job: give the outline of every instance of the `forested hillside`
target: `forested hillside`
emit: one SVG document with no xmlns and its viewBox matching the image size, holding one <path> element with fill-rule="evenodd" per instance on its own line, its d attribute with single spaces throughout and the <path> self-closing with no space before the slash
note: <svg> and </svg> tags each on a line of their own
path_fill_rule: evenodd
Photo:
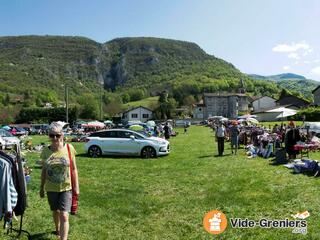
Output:
<svg viewBox="0 0 320 240">
<path fill-rule="evenodd" d="M 169 98 L 174 100 L 176 106 L 194 103 L 199 100 L 203 92 L 237 92 L 242 78 L 245 85 L 248 95 L 266 95 L 277 97 L 280 92 L 279 83 L 286 87 L 281 81 L 271 81 L 263 79 L 255 80 L 242 73 L 230 63 L 206 53 L 195 43 L 166 39 L 141 37 L 135 38 L 118 38 L 102 44 L 83 37 L 41 36 L 21 36 L 17 37 L 0 37 L 0 105 L 8 106 L 18 101 L 24 107 L 41 106 L 46 102 L 50 102 L 56 105 L 63 103 L 65 86 L 68 85 L 70 103 L 82 107 L 86 105 L 97 106 L 101 95 L 105 111 L 113 113 L 122 108 L 121 104 L 154 96 L 166 89 L 169 94 Z"/>
</svg>

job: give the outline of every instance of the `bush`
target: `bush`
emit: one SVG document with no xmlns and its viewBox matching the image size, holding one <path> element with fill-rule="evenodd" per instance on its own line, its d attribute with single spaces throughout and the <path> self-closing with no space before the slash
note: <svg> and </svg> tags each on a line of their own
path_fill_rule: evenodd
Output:
<svg viewBox="0 0 320 240">
<path fill-rule="evenodd" d="M 294 116 L 292 117 L 296 120 L 301 120 L 303 115 L 305 116 L 305 121 L 320 121 L 320 107 L 311 107 L 301 110 Z"/>
</svg>

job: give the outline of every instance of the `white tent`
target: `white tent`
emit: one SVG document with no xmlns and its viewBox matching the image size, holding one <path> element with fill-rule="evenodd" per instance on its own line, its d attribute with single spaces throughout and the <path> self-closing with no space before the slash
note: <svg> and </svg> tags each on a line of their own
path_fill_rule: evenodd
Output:
<svg viewBox="0 0 320 240">
<path fill-rule="evenodd" d="M 284 118 L 286 117 L 295 115 L 297 112 L 298 111 L 293 109 L 282 107 L 281 107 L 274 109 L 266 111 L 269 112 L 280 113 L 275 117 L 278 118 Z"/>
</svg>

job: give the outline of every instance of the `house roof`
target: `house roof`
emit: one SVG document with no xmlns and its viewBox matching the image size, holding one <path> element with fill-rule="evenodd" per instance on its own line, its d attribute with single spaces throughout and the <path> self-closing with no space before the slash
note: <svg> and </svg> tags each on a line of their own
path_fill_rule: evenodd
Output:
<svg viewBox="0 0 320 240">
<path fill-rule="evenodd" d="M 245 97 L 249 97 L 245 94 L 239 93 L 203 93 L 204 96 L 213 97 L 225 97 L 234 96 Z"/>
<path fill-rule="evenodd" d="M 154 111 L 150 109 L 142 106 L 138 106 L 140 107 L 135 107 L 125 110 L 127 111 L 122 112 L 123 114 L 131 111 L 139 108 L 143 108 L 151 112 L 152 112 Z"/>
<path fill-rule="evenodd" d="M 253 102 L 262 98 L 267 97 L 272 99 L 276 101 L 277 100 L 273 98 L 268 96 L 263 96 L 259 97 L 255 97 L 255 99 L 251 102 Z M 252 98 L 254 98 L 253 96 Z"/>
<path fill-rule="evenodd" d="M 310 102 L 298 97 L 294 95 L 290 95 L 292 94 L 285 96 L 284 97 L 277 100 L 275 101 L 278 102 L 283 99 L 287 97 L 291 97 L 296 98 L 296 99 L 304 102 L 305 103 L 309 104 Z"/>
</svg>

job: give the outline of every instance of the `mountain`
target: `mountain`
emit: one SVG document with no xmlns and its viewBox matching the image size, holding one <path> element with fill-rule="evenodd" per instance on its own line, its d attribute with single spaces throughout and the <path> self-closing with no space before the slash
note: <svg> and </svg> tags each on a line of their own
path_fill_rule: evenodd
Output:
<svg viewBox="0 0 320 240">
<path fill-rule="evenodd" d="M 304 80 L 307 79 L 303 76 L 292 73 L 285 73 L 276 75 L 265 76 L 254 74 L 249 74 L 249 76 L 255 79 L 270 80 L 278 81 L 290 79 Z"/>
<path fill-rule="evenodd" d="M 19 36 L 15 37 L 0 37 L 0 97 L 6 94 L 11 98 L 20 95 L 26 100 L 40 102 L 63 100 L 64 92 L 64 86 L 67 84 L 72 102 L 82 103 L 88 95 L 98 96 L 102 85 L 105 104 L 113 100 L 127 102 L 155 95 L 164 90 L 168 91 L 175 99 L 181 105 L 186 97 L 190 95 L 197 96 L 206 91 L 212 92 L 221 91 L 236 92 L 240 86 L 240 78 L 245 83 L 247 91 L 252 95 L 262 94 L 277 95 L 279 91 L 274 83 L 264 82 L 253 80 L 235 68 L 232 64 L 207 53 L 194 43 L 176 40 L 146 37 L 126 38 L 119 38 L 103 43 L 98 43 L 90 39 L 82 37 L 58 36 Z"/>
<path fill-rule="evenodd" d="M 254 74 L 248 74 L 251 78 L 266 81 L 272 81 L 274 82 L 281 88 L 298 93 L 299 93 L 306 98 L 310 100 L 314 99 L 313 98 L 312 91 L 313 90 L 320 84 L 319 82 L 314 80 L 308 79 L 303 76 L 292 73 L 284 73 L 282 74 L 266 76 L 265 76 Z"/>
</svg>

